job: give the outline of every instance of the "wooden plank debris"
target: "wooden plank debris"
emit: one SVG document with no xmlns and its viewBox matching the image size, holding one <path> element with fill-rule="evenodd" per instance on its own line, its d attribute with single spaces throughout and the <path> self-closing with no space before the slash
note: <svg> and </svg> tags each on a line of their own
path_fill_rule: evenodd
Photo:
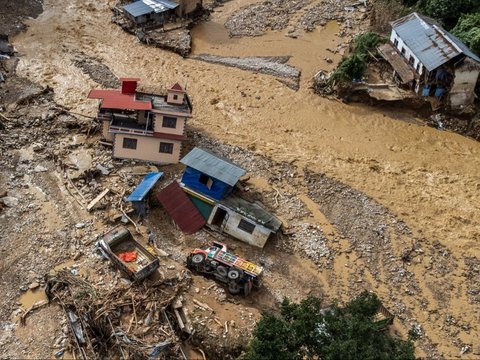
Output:
<svg viewBox="0 0 480 360">
<path fill-rule="evenodd" d="M 94 199 L 87 205 L 87 211 L 89 211 L 90 212 L 93 208 L 110 190 L 107 188 Z"/>
</svg>

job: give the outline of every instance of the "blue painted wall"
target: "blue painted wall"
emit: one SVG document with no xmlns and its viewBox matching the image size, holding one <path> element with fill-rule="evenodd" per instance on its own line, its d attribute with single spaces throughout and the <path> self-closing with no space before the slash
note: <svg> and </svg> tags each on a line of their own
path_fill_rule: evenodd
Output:
<svg viewBox="0 0 480 360">
<path fill-rule="evenodd" d="M 206 185 L 202 184 L 199 180 L 202 173 L 190 167 L 186 167 L 185 171 L 182 178 L 182 182 L 188 187 L 192 189 L 217 200 L 220 200 L 224 197 L 232 192 L 233 188 L 229 185 L 215 178 L 212 178 L 213 182 L 212 187 L 209 189 Z"/>
</svg>

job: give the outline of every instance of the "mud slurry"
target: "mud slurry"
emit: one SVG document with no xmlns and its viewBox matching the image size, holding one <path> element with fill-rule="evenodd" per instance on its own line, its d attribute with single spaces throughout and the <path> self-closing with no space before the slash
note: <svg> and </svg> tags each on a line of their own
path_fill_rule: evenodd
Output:
<svg viewBox="0 0 480 360">
<path fill-rule="evenodd" d="M 176 55 L 142 45 L 110 23 L 110 4 L 91 1 L 72 1 L 67 5 L 46 0 L 44 13 L 38 19 L 29 21 L 29 29 L 12 40 L 21 55 L 17 73 L 33 82 L 53 87 L 55 101 L 76 111 L 94 116 L 97 105 L 85 98 L 89 90 L 100 85 L 74 63 L 80 50 L 87 57 L 106 65 L 116 77 L 140 77 L 152 85 L 179 82 L 187 84 L 196 109 L 189 127 L 210 137 L 193 137 L 194 144 L 211 148 L 238 163 L 272 188 L 247 195 L 261 200 L 289 223 L 291 235 L 272 240 L 263 251 L 254 251 L 234 241 L 235 250 L 265 263 L 267 288 L 256 299 L 261 308 L 272 308 L 284 295 L 298 300 L 309 292 L 346 301 L 364 288 L 375 291 L 398 319 L 394 325 L 404 336 L 412 325 L 419 324 L 424 336 L 418 345 L 419 355 L 454 357 L 466 346 L 473 346 L 478 333 L 478 265 L 480 213 L 480 149 L 478 143 L 457 135 L 395 120 L 415 115 L 407 112 L 399 114 L 361 106 L 351 106 L 315 97 L 304 81 L 296 93 L 267 76 L 181 58 Z M 38 276 L 72 255 L 67 237 L 76 241 L 100 229 L 71 230 L 87 216 L 57 182 L 55 174 L 35 173 L 32 181 L 48 195 L 42 203 L 40 193 L 34 191 L 23 198 L 22 177 L 29 167 L 28 162 L 11 163 L 7 161 L 6 181 L 21 195 L 19 214 L 9 209 L 1 223 L 16 240 L 10 243 L 3 234 L 1 245 L 7 256 L 2 288 L 10 302 L 1 311 L 8 317 L 20 289 L 35 277 L 17 266 L 27 267 L 28 252 L 38 251 L 38 257 L 31 265 Z M 13 114 L 19 121 L 4 151 L 25 150 L 41 131 L 53 139 L 68 135 L 77 119 L 57 129 L 47 122 L 48 133 L 41 127 L 42 112 L 55 111 L 47 108 L 29 117 L 20 106 Z M 203 234 L 188 238 L 171 229 L 167 215 L 158 210 L 151 227 L 165 233 L 166 245 L 180 264 L 189 249 L 209 239 Z M 210 43 L 211 53 L 220 56 L 244 56 L 247 39 L 231 40 L 234 45 Z M 53 306 L 35 312 L 28 320 L 42 333 L 42 323 L 55 330 Z M 31 355 L 43 344 L 47 349 L 51 341 L 37 337 L 30 345 L 24 330 L 19 330 Z M 305 68 L 317 61 L 300 54 L 289 61 L 306 73 Z M 53 173 L 55 154 L 48 151 L 39 156 Z M 333 36 L 330 48 L 335 49 L 350 36 Z M 247 55 L 291 55 L 295 48 L 287 46 L 280 52 Z M 24 209 L 29 201 L 36 205 L 39 216 Z M 318 214 L 305 196 L 315 203 L 333 228 Z M 275 47 L 279 49 L 284 33 L 266 33 L 280 42 Z M 229 2 L 223 8 L 234 14 L 237 2 Z M 9 354 L 21 354 L 21 350 L 10 348 Z M 298 39 L 286 38 L 290 41 L 304 41 L 301 32 Z M 34 133 L 25 137 L 23 126 Z M 317 56 L 319 63 L 327 55 Z M 46 228 L 39 237 L 38 228 Z M 296 13 L 292 20 L 301 19 Z M 210 298 L 212 307 L 217 300 Z M 165 226 L 158 226 L 161 218 Z"/>
</svg>

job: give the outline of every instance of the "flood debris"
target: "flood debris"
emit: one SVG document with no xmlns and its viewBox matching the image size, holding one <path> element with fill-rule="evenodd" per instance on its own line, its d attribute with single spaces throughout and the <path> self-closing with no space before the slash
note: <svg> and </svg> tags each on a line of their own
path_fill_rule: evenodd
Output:
<svg viewBox="0 0 480 360">
<path fill-rule="evenodd" d="M 286 63 L 290 58 L 287 56 L 272 56 L 264 57 L 262 56 L 238 58 L 240 57 L 227 57 L 204 54 L 192 56 L 192 59 L 194 59 L 216 64 L 232 67 L 235 67 L 244 70 L 257 72 L 278 77 L 282 80 L 289 79 L 292 84 L 291 87 L 296 88 L 300 80 L 301 71 L 295 67 Z"/>
<path fill-rule="evenodd" d="M 128 286 L 119 286 L 108 290 L 102 287 L 98 287 L 81 278 L 73 276 L 68 270 L 50 274 L 46 277 L 47 287 L 47 295 L 51 301 L 58 301 L 65 313 L 68 320 L 70 330 L 67 334 L 71 341 L 70 351 L 76 354 L 76 358 L 89 359 L 112 358 L 116 357 L 140 359 L 149 358 L 161 359 L 181 357 L 180 340 L 170 322 L 176 323 L 176 316 L 172 314 L 172 305 L 181 293 L 188 288 L 190 281 L 189 277 L 173 278 Z"/>
</svg>

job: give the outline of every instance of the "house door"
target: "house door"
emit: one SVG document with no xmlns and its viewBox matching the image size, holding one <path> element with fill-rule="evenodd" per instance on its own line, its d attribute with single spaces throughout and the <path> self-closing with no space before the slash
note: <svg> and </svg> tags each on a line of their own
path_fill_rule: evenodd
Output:
<svg viewBox="0 0 480 360">
<path fill-rule="evenodd" d="M 211 224 L 220 227 L 222 227 L 222 223 L 223 223 L 227 215 L 227 211 L 219 207 L 217 207 L 216 211 L 212 220 Z"/>
</svg>

